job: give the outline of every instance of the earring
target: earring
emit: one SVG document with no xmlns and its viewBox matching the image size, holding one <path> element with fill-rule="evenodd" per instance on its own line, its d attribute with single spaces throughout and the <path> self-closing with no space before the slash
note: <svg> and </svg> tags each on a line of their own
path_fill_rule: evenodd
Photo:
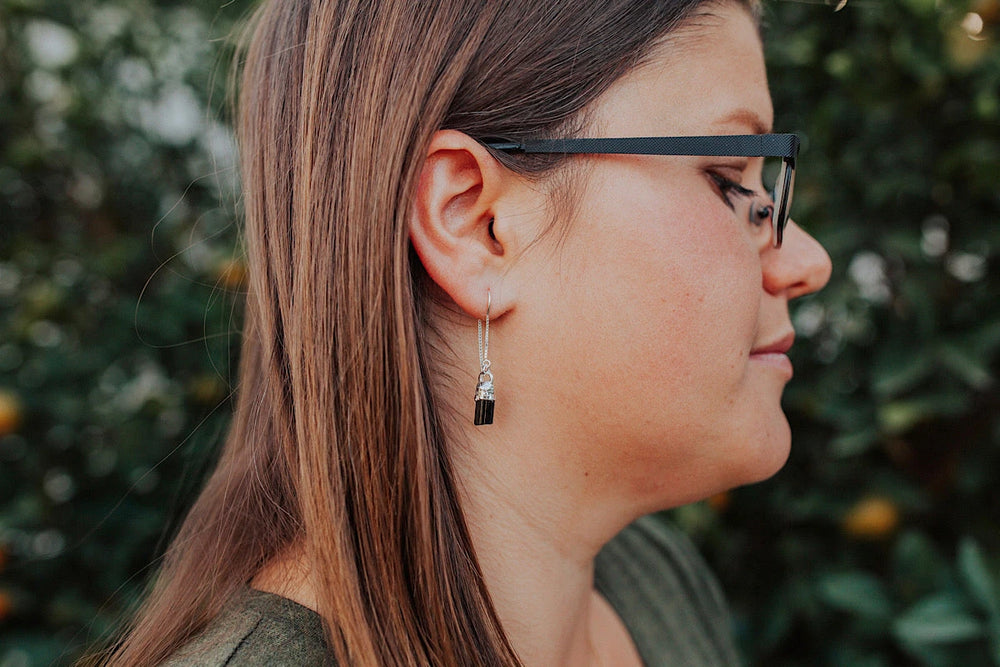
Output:
<svg viewBox="0 0 1000 667">
<path fill-rule="evenodd" d="M 488 357 L 489 333 L 491 295 L 488 289 L 488 299 L 485 320 L 485 334 L 482 320 L 477 321 L 480 367 L 481 369 L 478 378 L 475 395 L 475 411 L 474 424 L 478 426 L 493 423 L 495 398 L 491 363 Z"/>
</svg>

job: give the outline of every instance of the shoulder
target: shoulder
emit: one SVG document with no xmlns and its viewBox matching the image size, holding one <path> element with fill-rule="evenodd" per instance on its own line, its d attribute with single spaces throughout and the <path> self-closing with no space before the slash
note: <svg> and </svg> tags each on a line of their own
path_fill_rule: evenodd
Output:
<svg viewBox="0 0 1000 667">
<path fill-rule="evenodd" d="M 602 550 L 595 562 L 595 586 L 615 608 L 630 631 L 647 665 L 739 665 L 733 639 L 731 617 L 721 587 L 690 539 L 661 516 L 652 515 L 638 520 L 625 529 Z"/>
<path fill-rule="evenodd" d="M 286 598 L 269 593 L 247 589 L 230 602 L 205 630 L 184 646 L 163 664 L 167 667 L 193 666 L 204 667 L 274 666 L 323 665 L 332 667 L 334 662 L 326 644 L 322 622 L 318 614 Z"/>
<path fill-rule="evenodd" d="M 726 603 L 718 582 L 701 555 L 688 536 L 669 523 L 668 519 L 660 515 L 650 515 L 635 521 L 614 538 L 600 553 L 597 560 L 598 576 L 611 581 L 625 576 L 635 584 L 650 585 L 654 591 L 666 584 L 701 606 L 716 607 L 720 613 L 727 613 Z"/>
</svg>

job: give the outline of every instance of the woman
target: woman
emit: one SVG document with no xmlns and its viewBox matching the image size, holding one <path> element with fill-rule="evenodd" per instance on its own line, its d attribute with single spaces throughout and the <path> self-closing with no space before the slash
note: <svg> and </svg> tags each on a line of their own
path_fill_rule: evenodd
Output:
<svg viewBox="0 0 1000 667">
<path fill-rule="evenodd" d="M 790 137 L 744 137 L 771 132 L 772 112 L 753 0 L 586 1 L 552 0 L 377 2 L 271 0 L 259 9 L 243 75 L 239 124 L 246 207 L 246 244 L 251 272 L 236 413 L 220 462 L 172 546 L 155 588 L 112 662 L 121 664 L 263 664 L 457 665 L 726 664 L 736 661 L 718 588 L 685 539 L 645 515 L 772 475 L 786 460 L 790 438 L 779 397 L 791 374 L 789 300 L 821 288 L 831 271 L 825 251 L 787 217 L 796 145 Z M 761 170 L 763 154 L 784 156 L 776 202 L 765 191 Z M 527 143 L 541 138 L 709 137 L 601 144 Z"/>
</svg>

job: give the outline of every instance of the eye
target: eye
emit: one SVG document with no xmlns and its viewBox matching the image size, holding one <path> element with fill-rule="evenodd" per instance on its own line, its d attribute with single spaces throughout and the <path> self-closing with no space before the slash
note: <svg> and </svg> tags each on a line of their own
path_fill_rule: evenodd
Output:
<svg viewBox="0 0 1000 667">
<path fill-rule="evenodd" d="M 744 204 L 748 207 L 747 216 L 748 222 L 755 227 L 759 227 L 769 220 L 773 213 L 773 206 L 767 198 L 716 172 L 709 172 L 709 175 L 715 184 L 721 197 L 728 207 L 735 212 L 738 205 L 742 212 Z"/>
<path fill-rule="evenodd" d="M 759 201 L 756 199 L 751 202 L 749 217 L 749 222 L 755 226 L 759 227 L 771 220 L 774 210 L 773 203 Z"/>
<path fill-rule="evenodd" d="M 708 174 L 715 184 L 723 200 L 729 208 L 735 210 L 734 197 L 738 197 L 747 198 L 752 197 L 756 194 L 754 191 L 744 187 L 738 183 L 716 172 L 713 171 Z"/>
</svg>

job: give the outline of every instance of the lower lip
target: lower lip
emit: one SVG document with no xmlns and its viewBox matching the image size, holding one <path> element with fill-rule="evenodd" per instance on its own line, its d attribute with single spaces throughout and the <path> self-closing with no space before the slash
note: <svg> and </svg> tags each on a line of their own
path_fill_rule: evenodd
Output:
<svg viewBox="0 0 1000 667">
<path fill-rule="evenodd" d="M 793 366 L 788 356 L 785 353 L 771 352 L 765 353 L 756 353 L 750 355 L 751 360 L 764 364 L 777 369 L 787 376 L 789 380 L 793 375 Z"/>
</svg>

